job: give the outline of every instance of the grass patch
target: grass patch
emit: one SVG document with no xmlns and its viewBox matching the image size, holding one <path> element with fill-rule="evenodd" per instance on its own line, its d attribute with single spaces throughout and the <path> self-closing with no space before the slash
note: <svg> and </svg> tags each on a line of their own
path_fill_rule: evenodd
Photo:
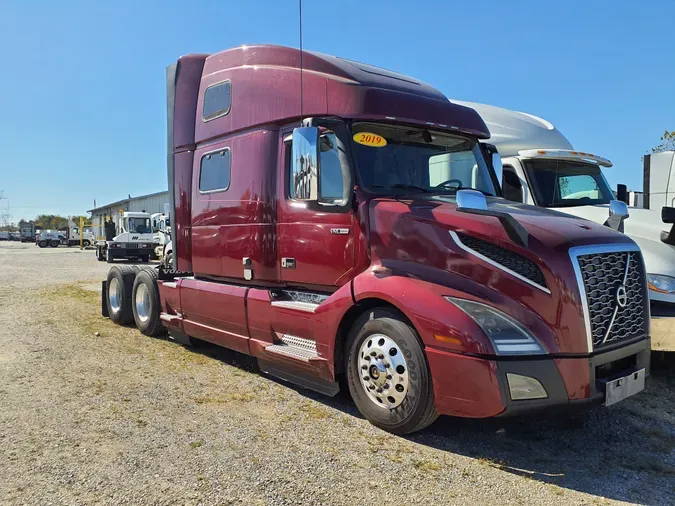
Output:
<svg viewBox="0 0 675 506">
<path fill-rule="evenodd" d="M 308 403 L 300 406 L 300 411 L 303 411 L 308 418 L 317 419 L 327 419 L 332 415 L 325 408 L 313 405 L 313 404 Z"/>
<path fill-rule="evenodd" d="M 200 440 L 196 441 L 190 442 L 190 446 L 192 449 L 196 449 L 203 446 L 204 442 Z"/>
<path fill-rule="evenodd" d="M 413 467 L 418 470 L 423 472 L 438 471 L 440 470 L 442 466 L 436 462 L 424 460 L 413 460 L 412 463 Z"/>
<path fill-rule="evenodd" d="M 253 394 L 244 392 L 242 393 L 238 392 L 234 392 L 219 396 L 201 396 L 194 399 L 196 403 L 200 405 L 207 404 L 222 404 L 232 402 L 250 402 L 256 398 Z"/>
</svg>

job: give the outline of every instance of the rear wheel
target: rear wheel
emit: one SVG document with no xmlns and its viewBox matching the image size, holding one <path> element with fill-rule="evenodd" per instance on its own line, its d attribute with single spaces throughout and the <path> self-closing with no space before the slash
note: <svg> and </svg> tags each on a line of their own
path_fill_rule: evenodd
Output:
<svg viewBox="0 0 675 506">
<path fill-rule="evenodd" d="M 128 266 L 120 265 L 114 265 L 109 271 L 107 278 L 107 299 L 108 313 L 112 321 L 118 324 L 123 325 L 130 323 L 133 319 L 131 296 L 136 272 Z"/>
<path fill-rule="evenodd" d="M 135 277 L 132 291 L 133 309 L 133 316 L 137 327 L 143 334 L 154 337 L 163 333 L 163 327 L 160 322 L 160 299 L 157 281 L 158 277 L 157 273 L 154 269 L 142 268 Z"/>
<path fill-rule="evenodd" d="M 50 247 L 55 248 L 59 246 L 59 242 L 60 241 L 52 240 L 49 244 Z"/>
<path fill-rule="evenodd" d="M 346 370 L 349 389 L 357 408 L 370 422 L 384 430 L 397 434 L 405 434 L 421 430 L 435 421 L 438 416 L 435 407 L 430 373 L 419 337 L 414 329 L 397 313 L 388 309 L 374 309 L 367 312 L 356 321 L 347 340 Z"/>
<path fill-rule="evenodd" d="M 48 245 L 47 241 L 43 240 L 41 240 L 38 242 L 38 246 L 41 248 L 46 248 Z"/>
</svg>

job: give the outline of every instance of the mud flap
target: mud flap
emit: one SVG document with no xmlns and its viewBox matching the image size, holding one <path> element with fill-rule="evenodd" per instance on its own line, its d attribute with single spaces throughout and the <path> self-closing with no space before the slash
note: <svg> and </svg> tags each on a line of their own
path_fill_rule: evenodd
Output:
<svg viewBox="0 0 675 506">
<path fill-rule="evenodd" d="M 107 286 L 107 280 L 102 280 L 101 299 L 101 313 L 104 318 L 109 318 L 109 314 L 107 304 L 108 293 Z"/>
</svg>

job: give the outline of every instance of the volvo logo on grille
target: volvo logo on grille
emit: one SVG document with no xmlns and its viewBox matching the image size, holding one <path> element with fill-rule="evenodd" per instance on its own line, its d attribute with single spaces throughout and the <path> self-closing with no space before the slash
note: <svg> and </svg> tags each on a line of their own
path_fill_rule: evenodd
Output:
<svg viewBox="0 0 675 506">
<path fill-rule="evenodd" d="M 627 302 L 627 294 L 625 286 L 622 284 L 617 288 L 615 296 L 616 302 L 616 303 L 619 308 L 623 308 L 626 306 Z"/>
</svg>

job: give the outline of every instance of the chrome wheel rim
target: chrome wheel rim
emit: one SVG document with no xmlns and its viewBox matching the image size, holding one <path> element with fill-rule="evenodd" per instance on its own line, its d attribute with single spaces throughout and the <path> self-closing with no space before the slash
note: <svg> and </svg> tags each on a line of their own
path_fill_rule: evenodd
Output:
<svg viewBox="0 0 675 506">
<path fill-rule="evenodd" d="M 110 282 L 108 290 L 109 292 L 109 301 L 112 311 L 116 313 L 120 310 L 121 304 L 121 287 L 119 282 L 116 278 L 112 278 Z"/>
<path fill-rule="evenodd" d="M 358 359 L 360 381 L 367 395 L 374 404 L 385 409 L 393 409 L 399 406 L 405 399 L 409 385 L 409 377 L 407 363 L 399 346 L 388 336 L 381 334 L 373 334 L 365 339 L 360 348 Z"/>
<path fill-rule="evenodd" d="M 145 284 L 142 283 L 138 285 L 136 292 L 135 301 L 136 311 L 140 321 L 145 322 L 148 320 L 150 311 L 150 302 L 149 293 L 147 289 Z"/>
</svg>

